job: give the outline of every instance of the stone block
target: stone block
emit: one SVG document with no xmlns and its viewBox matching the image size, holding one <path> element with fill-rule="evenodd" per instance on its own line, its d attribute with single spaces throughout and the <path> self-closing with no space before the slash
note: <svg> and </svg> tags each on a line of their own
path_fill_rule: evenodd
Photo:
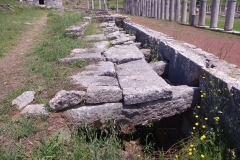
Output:
<svg viewBox="0 0 240 160">
<path fill-rule="evenodd" d="M 137 47 L 132 45 L 127 45 L 129 46 L 115 46 L 110 48 L 104 52 L 103 53 L 107 61 L 111 61 L 111 62 L 119 64 L 128 62 L 137 60 L 145 58 L 144 57 L 144 56 Z"/>
<path fill-rule="evenodd" d="M 122 100 L 122 90 L 117 86 L 91 86 L 87 88 L 86 99 L 86 103 L 89 104 L 96 104 L 110 102 L 120 102 L 118 101 Z"/>
<path fill-rule="evenodd" d="M 75 105 L 79 104 L 85 100 L 85 96 L 86 92 L 82 91 L 73 91 L 75 90 L 70 91 L 62 90 L 57 93 L 53 99 L 51 99 L 49 104 L 50 104 L 51 109 L 56 111 L 64 109 L 75 106 Z"/>
<path fill-rule="evenodd" d="M 34 96 L 35 92 L 33 91 L 27 91 L 23 93 L 12 101 L 12 105 L 14 105 L 18 108 L 16 109 L 21 109 L 29 104 L 34 100 Z"/>
</svg>

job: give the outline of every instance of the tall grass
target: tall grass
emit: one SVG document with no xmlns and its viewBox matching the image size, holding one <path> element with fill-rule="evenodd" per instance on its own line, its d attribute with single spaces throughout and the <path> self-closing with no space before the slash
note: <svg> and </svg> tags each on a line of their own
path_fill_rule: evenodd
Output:
<svg viewBox="0 0 240 160">
<path fill-rule="evenodd" d="M 0 10 L 0 57 L 2 57 L 12 48 L 17 44 L 20 37 L 23 33 L 33 25 L 27 25 L 26 22 L 32 23 L 39 17 L 44 13 L 43 10 L 37 9 L 36 7 L 30 6 L 26 4 L 20 4 L 14 0 L 0 0 L 0 4 L 9 4 L 14 7 L 14 12 L 10 10 Z"/>
</svg>

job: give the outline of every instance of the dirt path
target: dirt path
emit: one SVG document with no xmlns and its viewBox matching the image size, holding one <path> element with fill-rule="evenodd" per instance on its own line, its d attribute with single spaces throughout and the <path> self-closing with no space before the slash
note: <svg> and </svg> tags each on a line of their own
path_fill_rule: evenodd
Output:
<svg viewBox="0 0 240 160">
<path fill-rule="evenodd" d="M 157 19 L 134 16 L 126 15 L 130 17 L 133 22 L 143 25 L 149 28 L 163 33 L 173 37 L 174 39 L 192 44 L 204 50 L 217 56 L 221 59 L 223 59 L 229 62 L 237 65 L 240 66 L 240 36 L 237 36 L 226 34 L 200 29 L 190 26 L 181 25 L 177 23 L 173 22 L 165 21 Z"/>
<path fill-rule="evenodd" d="M 15 89 L 20 88 L 26 85 L 27 75 L 24 67 L 23 66 L 25 54 L 30 48 L 34 43 L 35 41 L 36 36 L 38 35 L 45 24 L 45 23 L 47 19 L 46 13 L 45 15 L 41 17 L 33 24 L 31 24 L 32 28 L 23 35 L 16 46 L 9 52 L 8 52 L 4 58 L 0 59 L 0 71 L 1 69 L 0 76 L 0 100 L 7 95 L 7 93 L 12 91 Z"/>
</svg>

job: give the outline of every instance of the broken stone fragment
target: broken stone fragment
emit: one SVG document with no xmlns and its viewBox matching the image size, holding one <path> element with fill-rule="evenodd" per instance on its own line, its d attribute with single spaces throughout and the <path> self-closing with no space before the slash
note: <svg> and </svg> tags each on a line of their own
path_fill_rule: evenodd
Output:
<svg viewBox="0 0 240 160">
<path fill-rule="evenodd" d="M 56 111 L 71 107 L 75 106 L 75 105 L 79 104 L 85 100 L 85 96 L 86 92 L 82 91 L 73 91 L 75 90 L 70 91 L 62 90 L 63 91 L 58 92 L 53 99 L 50 100 L 50 107 L 51 109 Z"/>
<path fill-rule="evenodd" d="M 17 109 L 21 109 L 32 102 L 34 100 L 34 96 L 35 92 L 33 91 L 27 91 L 23 93 L 12 101 L 12 105 L 16 105 Z"/>
<path fill-rule="evenodd" d="M 150 63 L 150 65 L 155 72 L 160 76 L 165 75 L 168 73 L 168 63 L 164 61 L 157 61 L 159 62 L 154 62 Z"/>
<path fill-rule="evenodd" d="M 87 88 L 86 99 L 86 103 L 89 104 L 105 103 L 108 102 L 120 102 L 118 101 L 122 100 L 122 90 L 117 86 L 91 86 Z"/>
<path fill-rule="evenodd" d="M 92 17 L 83 17 L 83 21 L 86 22 L 87 22 L 91 23 L 92 19 Z"/>
<path fill-rule="evenodd" d="M 44 105 L 45 104 L 31 104 L 33 105 L 28 105 L 21 111 L 21 115 L 27 115 L 25 114 L 34 115 L 47 115 L 49 114 L 47 110 Z"/>
</svg>

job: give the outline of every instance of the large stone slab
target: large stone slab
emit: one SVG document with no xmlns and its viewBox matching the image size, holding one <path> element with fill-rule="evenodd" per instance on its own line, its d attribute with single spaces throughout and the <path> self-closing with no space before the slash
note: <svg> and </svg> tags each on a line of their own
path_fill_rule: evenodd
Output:
<svg viewBox="0 0 240 160">
<path fill-rule="evenodd" d="M 108 61 L 109 62 L 102 61 L 101 62 L 87 66 L 85 71 L 84 71 L 80 73 L 78 73 L 78 75 L 82 75 L 89 76 L 93 75 L 98 76 L 108 76 L 115 77 L 116 75 L 116 74 L 115 70 L 114 65 L 113 63 Z"/>
<path fill-rule="evenodd" d="M 116 120 L 116 122 L 126 125 L 134 126 L 135 125 L 145 125 L 153 122 L 157 122 L 166 117 L 172 116 L 176 114 L 181 114 L 189 108 L 196 105 L 199 100 L 199 88 L 184 86 L 173 86 L 173 97 L 168 99 L 160 100 L 129 106 L 125 106 L 121 103 L 108 103 L 97 105 L 77 106 L 66 111 L 64 113 L 74 124 L 79 125 L 86 123 L 90 125 L 93 125 L 98 128 L 107 120 L 112 119 Z"/>
<path fill-rule="evenodd" d="M 178 86 L 172 86 L 172 98 L 161 100 L 153 101 L 145 103 L 135 105 L 125 106 L 123 107 L 122 114 L 127 119 L 128 119 L 130 124 L 139 125 L 145 125 L 149 123 L 156 122 L 157 122 L 163 118 L 168 117 L 170 117 L 174 115 L 183 113 L 184 112 L 189 108 L 197 105 L 199 101 L 199 91 L 200 91 L 198 87 Z"/>
<path fill-rule="evenodd" d="M 29 104 L 34 100 L 34 96 L 35 92 L 33 91 L 27 91 L 23 93 L 12 101 L 12 105 L 14 105 L 18 108 L 16 109 L 21 109 Z"/>
<path fill-rule="evenodd" d="M 86 103 L 89 104 L 96 104 L 110 102 L 120 102 L 118 101 L 122 100 L 122 90 L 117 86 L 91 86 L 87 88 L 86 99 Z"/>
<path fill-rule="evenodd" d="M 124 102 L 126 105 L 142 103 L 161 99 L 165 99 L 170 98 L 172 97 L 172 93 L 170 85 L 168 84 L 160 77 L 157 74 L 145 60 L 138 60 L 136 61 L 130 62 L 123 64 L 117 66 L 117 74 L 119 82 L 120 85 L 123 91 Z"/>
<path fill-rule="evenodd" d="M 32 115 L 48 115 L 49 113 L 45 107 L 45 105 L 43 104 L 31 104 L 33 105 L 28 105 L 21 111 L 21 115 L 27 115 L 25 114 Z"/>
<path fill-rule="evenodd" d="M 85 96 L 86 92 L 82 91 L 73 91 L 75 90 L 70 91 L 62 90 L 57 93 L 54 98 L 50 100 L 50 108 L 55 111 L 61 110 L 67 108 L 75 106 L 75 105 L 79 104 L 85 100 Z"/>
<path fill-rule="evenodd" d="M 150 65 L 155 72 L 160 76 L 165 75 L 168 73 L 168 63 L 164 61 L 157 61 L 159 62 L 154 62 L 150 63 Z"/>
<path fill-rule="evenodd" d="M 104 28 L 104 35 L 107 35 L 114 32 L 119 31 L 118 27 L 114 26 L 115 27 L 108 27 Z"/>
<path fill-rule="evenodd" d="M 106 40 L 106 36 L 105 36 L 102 34 L 99 34 L 95 35 L 91 35 L 84 37 L 84 40 L 87 41 L 99 41 Z"/>
<path fill-rule="evenodd" d="M 94 125 L 95 127 L 100 128 L 103 123 L 107 120 L 109 120 L 120 115 L 121 114 L 122 104 L 123 103 L 104 103 L 106 104 L 97 105 L 79 106 L 77 106 L 64 112 L 65 115 L 76 125 L 80 125 L 85 123 L 90 125 Z"/>
<path fill-rule="evenodd" d="M 100 48 L 96 48 L 98 47 L 94 48 L 77 48 L 72 50 L 70 54 L 71 55 L 73 56 L 77 54 L 92 53 L 96 53 L 100 52 L 100 53 L 104 51 L 104 49 Z"/>
<path fill-rule="evenodd" d="M 76 61 L 82 61 L 95 62 L 99 62 L 104 60 L 104 59 L 101 55 L 101 53 L 86 53 L 82 54 L 77 54 L 74 56 L 61 59 L 60 60 L 61 62 L 66 63 L 72 63 Z"/>
<path fill-rule="evenodd" d="M 118 86 L 118 82 L 116 78 L 107 76 L 84 76 L 80 75 L 76 74 L 78 75 L 74 75 L 71 77 L 75 83 L 81 85 L 82 87 L 97 86 Z"/>
<path fill-rule="evenodd" d="M 137 60 L 145 58 L 144 57 L 144 56 L 136 46 L 132 45 L 127 45 L 129 46 L 115 46 L 110 48 L 104 52 L 103 53 L 107 61 L 111 61 L 111 62 L 119 64 L 128 62 Z"/>
<path fill-rule="evenodd" d="M 113 45 L 120 45 L 125 43 L 126 42 L 127 42 L 131 40 L 130 37 L 121 37 L 119 38 L 111 41 L 109 42 Z"/>
<path fill-rule="evenodd" d="M 102 41 L 92 44 L 98 49 L 104 49 L 104 50 L 108 48 L 110 44 L 110 42 L 108 41 Z"/>
</svg>

